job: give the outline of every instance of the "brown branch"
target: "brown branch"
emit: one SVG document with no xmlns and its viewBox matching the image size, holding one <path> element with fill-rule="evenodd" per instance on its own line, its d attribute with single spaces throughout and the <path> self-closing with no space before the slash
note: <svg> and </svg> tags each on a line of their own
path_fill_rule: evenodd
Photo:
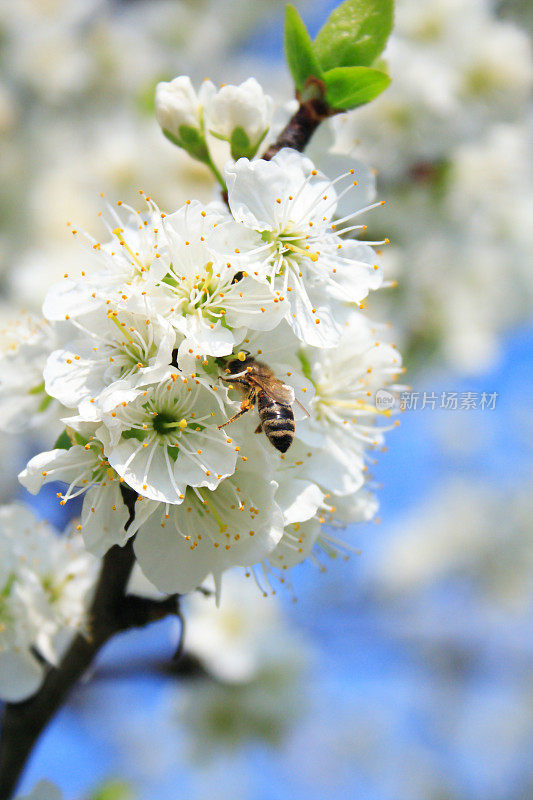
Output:
<svg viewBox="0 0 533 800">
<path fill-rule="evenodd" d="M 175 595 L 158 601 L 125 594 L 135 560 L 132 538 L 123 548 L 115 546 L 108 551 L 103 560 L 102 568 L 89 613 L 89 635 L 77 635 L 57 668 L 50 668 L 39 691 L 32 697 L 22 703 L 6 703 L 3 716 L 0 743 L 0 800 L 8 800 L 13 795 L 21 774 L 37 740 L 48 723 L 59 709 L 76 683 L 86 671 L 103 645 L 114 635 L 131 628 L 143 626 L 178 611 L 178 599 Z M 129 489 L 123 489 L 123 495 L 130 514 L 126 530 L 134 519 L 136 493 Z"/>
<path fill-rule="evenodd" d="M 300 103 L 299 108 L 291 118 L 276 140 L 266 151 L 262 156 L 262 160 L 270 160 L 281 148 L 288 147 L 303 152 L 317 128 L 325 119 L 338 112 L 327 105 L 321 97 L 316 97 Z"/>
</svg>

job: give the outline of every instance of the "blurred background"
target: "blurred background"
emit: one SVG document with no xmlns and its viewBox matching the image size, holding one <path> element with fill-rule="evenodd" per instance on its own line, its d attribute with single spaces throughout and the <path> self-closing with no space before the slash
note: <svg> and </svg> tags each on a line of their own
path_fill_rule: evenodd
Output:
<svg viewBox="0 0 533 800">
<path fill-rule="evenodd" d="M 186 657 L 179 667 L 169 663 L 179 637 L 179 623 L 170 620 L 114 640 L 43 737 L 24 778 L 23 793 L 44 776 L 58 784 L 67 800 L 234 800 L 305 798 L 309 800 L 531 800 L 533 796 L 533 553 L 532 543 L 533 217 L 531 4 L 526 0 L 397 0 L 396 29 L 385 54 L 394 83 L 375 103 L 334 121 L 327 137 L 331 148 L 365 160 L 377 170 L 378 194 L 387 204 L 367 219 L 369 240 L 388 236 L 392 243 L 381 255 L 393 286 L 372 300 L 369 314 L 392 323 L 412 389 L 400 428 L 389 435 L 389 451 L 378 455 L 373 477 L 381 505 L 379 524 L 353 528 L 342 535 L 362 551 L 347 561 L 324 561 L 324 572 L 307 563 L 293 571 L 293 587 L 266 599 L 238 572 L 228 582 L 221 612 L 214 612 L 213 601 L 198 594 L 187 601 Z M 84 258 L 65 221 L 94 232 L 102 193 L 135 204 L 141 187 L 162 207 L 175 208 L 188 197 L 212 198 L 211 175 L 163 139 L 153 116 L 154 84 L 179 74 L 236 84 L 253 74 L 280 105 L 291 98 L 291 86 L 282 58 L 283 1 L 271 0 L 5 0 L 0 5 L 0 314 L 2 325 L 23 309 L 38 311 L 47 287 Z M 61 528 L 65 525 L 52 487 L 35 498 L 22 495 L 15 476 L 28 457 L 54 441 L 0 435 L 1 501 L 21 497 Z M 300 0 L 296 4 L 314 34 L 336 3 L 323 0 Z"/>
</svg>

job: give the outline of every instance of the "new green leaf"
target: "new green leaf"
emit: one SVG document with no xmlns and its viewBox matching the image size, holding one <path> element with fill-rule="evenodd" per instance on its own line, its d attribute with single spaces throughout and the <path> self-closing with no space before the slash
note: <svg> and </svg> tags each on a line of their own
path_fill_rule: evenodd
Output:
<svg viewBox="0 0 533 800">
<path fill-rule="evenodd" d="M 284 38 L 286 59 L 297 90 L 301 91 L 309 77 L 321 78 L 322 72 L 320 64 L 315 54 L 313 44 L 305 25 L 296 8 L 287 4 L 286 9 Z"/>
<path fill-rule="evenodd" d="M 351 109 L 371 101 L 389 86 L 391 79 L 387 74 L 378 70 L 365 67 L 338 67 L 324 73 L 323 78 L 326 88 L 326 102 L 332 107 L 338 109 Z"/>
<path fill-rule="evenodd" d="M 330 70 L 337 67 L 350 66 L 369 66 L 383 50 L 393 25 L 393 0 L 347 0 L 334 10 L 316 37 L 314 44 L 314 51 L 323 70 Z"/>
<path fill-rule="evenodd" d="M 59 436 L 54 445 L 54 449 L 60 449 L 69 450 L 72 446 L 72 442 L 65 429 Z"/>
</svg>

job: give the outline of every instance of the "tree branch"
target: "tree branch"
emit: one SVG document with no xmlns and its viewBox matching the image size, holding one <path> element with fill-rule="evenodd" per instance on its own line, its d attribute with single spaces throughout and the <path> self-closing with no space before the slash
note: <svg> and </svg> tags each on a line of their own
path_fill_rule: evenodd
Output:
<svg viewBox="0 0 533 800">
<path fill-rule="evenodd" d="M 135 560 L 132 537 L 123 548 L 115 546 L 108 551 L 103 560 L 102 568 L 88 616 L 89 622 L 89 635 L 77 635 L 57 668 L 50 668 L 39 691 L 25 702 L 6 704 L 3 716 L 0 743 L 0 800 L 8 800 L 13 795 L 22 772 L 36 742 L 43 730 L 65 700 L 73 687 L 86 671 L 103 645 L 114 635 L 133 627 L 139 627 L 160 619 L 179 610 L 177 595 L 158 600 L 125 595 Z M 123 487 L 123 497 L 130 513 L 126 530 L 134 519 L 136 493 Z"/>
<path fill-rule="evenodd" d="M 317 97 L 301 103 L 298 109 L 278 136 L 276 142 L 271 145 L 262 156 L 262 160 L 270 160 L 281 148 L 288 147 L 303 152 L 315 131 L 324 120 L 336 112 L 327 105 L 323 99 Z"/>
</svg>

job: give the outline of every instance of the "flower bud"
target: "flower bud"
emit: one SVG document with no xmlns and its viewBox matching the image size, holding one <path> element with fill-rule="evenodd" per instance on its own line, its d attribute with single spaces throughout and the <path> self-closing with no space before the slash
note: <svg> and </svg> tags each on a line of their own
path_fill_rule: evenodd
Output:
<svg viewBox="0 0 533 800">
<path fill-rule="evenodd" d="M 256 79 L 250 78 L 238 86 L 227 85 L 222 87 L 211 99 L 209 104 L 206 108 L 206 120 L 209 131 L 214 135 L 230 142 L 232 149 L 232 156 L 235 160 L 242 156 L 250 158 L 255 154 L 270 125 L 272 115 L 273 103 L 272 98 L 265 94 Z"/>
<path fill-rule="evenodd" d="M 193 157 L 203 161 L 207 160 L 208 152 L 205 143 L 203 124 L 203 110 L 215 91 L 214 85 L 208 80 L 204 81 L 197 95 L 188 76 L 178 76 L 170 82 L 161 82 L 156 86 L 155 103 L 156 117 L 165 135 L 175 144 L 185 149 Z"/>
<path fill-rule="evenodd" d="M 180 76 L 169 82 L 161 82 L 156 86 L 155 107 L 157 120 L 162 128 L 177 135 L 181 124 L 193 127 L 199 127 L 199 100 L 188 76 Z"/>
</svg>

